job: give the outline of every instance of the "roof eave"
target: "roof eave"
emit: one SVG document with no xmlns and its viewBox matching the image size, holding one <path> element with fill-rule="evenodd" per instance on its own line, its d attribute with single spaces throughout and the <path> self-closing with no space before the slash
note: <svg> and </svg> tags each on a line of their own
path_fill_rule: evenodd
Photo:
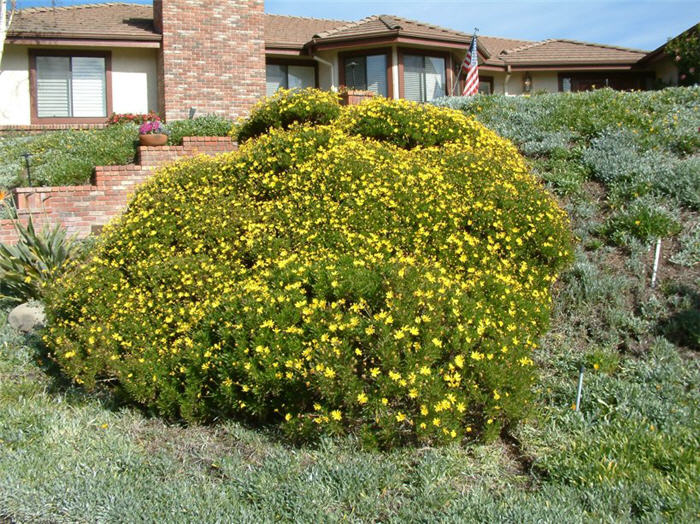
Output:
<svg viewBox="0 0 700 524">
<path fill-rule="evenodd" d="M 411 32 L 400 30 L 392 30 L 388 31 L 377 31 L 360 35 L 346 36 L 348 35 L 325 37 L 316 37 L 309 41 L 305 46 L 316 50 L 326 50 L 343 47 L 348 47 L 354 45 L 361 46 L 376 43 L 387 43 L 391 41 L 398 43 L 420 43 L 428 46 L 433 42 L 436 46 L 445 47 L 452 47 L 458 49 L 466 49 L 471 40 L 470 38 L 464 39 L 460 37 L 451 37 L 447 36 L 439 38 L 429 37 L 421 33 Z M 491 55 L 487 49 L 477 41 L 478 49 L 480 53 L 485 59 L 489 59 Z"/>
<path fill-rule="evenodd" d="M 8 31 L 6 39 L 68 39 L 95 40 L 102 41 L 106 40 L 123 41 L 149 41 L 158 42 L 162 41 L 162 35 L 155 33 L 151 35 L 114 34 L 92 33 L 76 33 L 41 31 L 43 32 Z"/>
<path fill-rule="evenodd" d="M 632 70 L 637 64 L 637 62 L 569 62 L 556 63 L 539 61 L 538 62 L 526 63 L 509 64 L 512 71 L 539 70 L 574 70 L 578 69 L 583 70 L 587 69 L 608 70 Z"/>
</svg>

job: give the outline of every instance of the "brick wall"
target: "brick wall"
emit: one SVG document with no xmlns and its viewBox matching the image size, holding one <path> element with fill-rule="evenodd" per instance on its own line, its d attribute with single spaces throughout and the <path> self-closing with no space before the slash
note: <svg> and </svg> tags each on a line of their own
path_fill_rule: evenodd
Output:
<svg viewBox="0 0 700 524">
<path fill-rule="evenodd" d="M 96 166 L 91 185 L 71 186 L 15 188 L 12 193 L 17 209 L 18 218 L 26 225 L 27 217 L 31 215 L 35 225 L 60 224 L 66 228 L 69 234 L 74 234 L 81 238 L 89 235 L 97 228 L 104 225 L 123 210 L 129 197 L 137 186 L 148 178 L 154 168 L 158 166 L 181 157 L 203 154 L 214 155 L 235 149 L 236 144 L 226 137 L 185 137 L 182 146 L 150 147 L 138 147 L 137 164 L 117 166 Z M 12 220 L 0 220 L 0 243 L 12 244 L 18 241 Z"/>
<path fill-rule="evenodd" d="M 159 97 L 166 121 L 187 118 L 190 107 L 195 107 L 199 115 L 212 113 L 231 118 L 246 115 L 249 109 L 265 92 L 264 4 L 263 0 L 154 0 L 154 21 L 157 28 L 162 28 L 163 40 L 158 62 Z"/>
</svg>

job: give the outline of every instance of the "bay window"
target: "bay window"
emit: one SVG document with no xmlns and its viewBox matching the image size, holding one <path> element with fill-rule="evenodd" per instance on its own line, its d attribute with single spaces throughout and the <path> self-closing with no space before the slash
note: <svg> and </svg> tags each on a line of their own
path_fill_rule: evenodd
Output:
<svg viewBox="0 0 700 524">
<path fill-rule="evenodd" d="M 278 89 L 283 88 L 290 89 L 299 88 L 316 87 L 316 70 L 314 65 L 287 64 L 279 63 L 268 63 L 266 66 L 266 94 L 269 96 L 275 93 Z"/>
<path fill-rule="evenodd" d="M 36 121 L 47 121 L 47 119 L 79 122 L 92 119 L 105 119 L 108 114 L 108 55 L 104 53 L 45 53 L 37 50 L 31 54 L 32 66 L 32 77 L 33 116 Z"/>
</svg>

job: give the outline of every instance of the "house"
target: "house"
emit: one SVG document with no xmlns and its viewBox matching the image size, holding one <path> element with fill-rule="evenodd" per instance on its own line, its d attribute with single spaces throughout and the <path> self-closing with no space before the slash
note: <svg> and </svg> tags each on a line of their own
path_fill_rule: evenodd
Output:
<svg viewBox="0 0 700 524">
<path fill-rule="evenodd" d="M 700 24 L 695 24 L 672 39 L 646 55 L 639 63 L 641 67 L 648 68 L 653 68 L 657 75 L 658 80 L 664 85 L 692 85 L 700 79 L 700 72 L 695 69 L 698 69 L 696 61 L 691 60 L 689 64 L 684 64 L 683 58 L 675 53 L 669 50 L 670 44 L 673 40 L 682 39 L 689 41 L 698 48 L 700 45 Z M 685 66 L 690 70 L 685 72 L 680 71 Z"/>
<path fill-rule="evenodd" d="M 282 87 L 316 86 L 322 89 L 335 89 L 343 85 L 390 97 L 426 101 L 452 93 L 456 74 L 472 36 L 461 32 L 395 16 L 379 15 L 352 22 L 265 14 L 263 0 L 154 0 L 153 6 L 115 3 L 19 10 L 10 28 L 0 69 L 0 126 L 25 129 L 37 129 L 101 124 L 110 113 L 144 113 L 153 108 L 170 120 L 186 118 L 194 109 L 198 114 L 215 113 L 234 118 L 245 114 L 257 99 Z M 576 91 L 602 86 L 624 89 L 648 89 L 656 79 L 655 61 L 643 62 L 645 51 L 560 39 L 529 41 L 483 36 L 478 39 L 481 91 L 487 93 L 518 94 L 539 91 Z"/>
</svg>

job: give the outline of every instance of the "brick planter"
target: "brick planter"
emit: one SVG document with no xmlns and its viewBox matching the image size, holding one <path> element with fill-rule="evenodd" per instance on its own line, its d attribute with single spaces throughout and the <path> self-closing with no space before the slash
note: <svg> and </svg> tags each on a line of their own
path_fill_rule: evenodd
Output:
<svg viewBox="0 0 700 524">
<path fill-rule="evenodd" d="M 357 105 L 373 97 L 374 97 L 374 93 L 366 91 L 346 91 L 340 93 L 341 105 Z"/>
<path fill-rule="evenodd" d="M 15 188 L 12 192 L 20 221 L 25 224 L 30 214 L 36 227 L 59 224 L 66 228 L 67 232 L 83 238 L 100 229 L 105 224 L 122 212 L 135 188 L 147 179 L 156 167 L 181 158 L 199 154 L 214 155 L 235 150 L 237 146 L 229 137 L 184 137 L 182 146 L 138 147 L 137 164 L 96 167 L 90 184 L 78 186 L 34 187 Z M 12 220 L 0 220 L 0 243 L 13 244 L 17 242 L 17 237 Z"/>
</svg>

